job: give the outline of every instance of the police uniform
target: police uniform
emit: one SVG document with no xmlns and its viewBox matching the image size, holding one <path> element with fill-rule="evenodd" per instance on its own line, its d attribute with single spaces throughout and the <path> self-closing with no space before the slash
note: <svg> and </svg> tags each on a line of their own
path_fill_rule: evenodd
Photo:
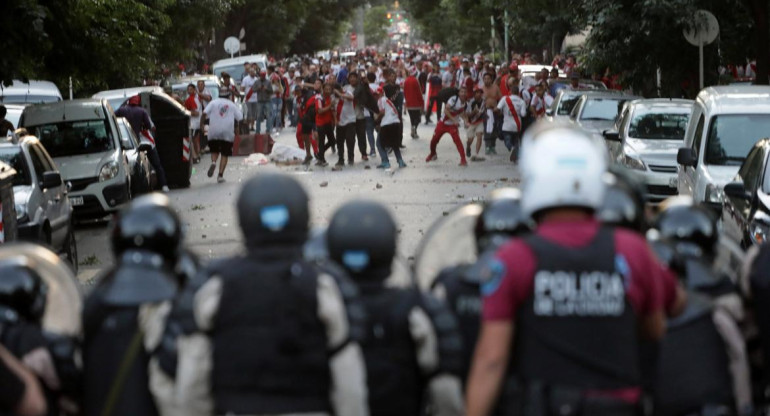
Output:
<svg viewBox="0 0 770 416">
<path fill-rule="evenodd" d="M 179 289 L 178 279 L 174 272 L 182 241 L 181 221 L 170 207 L 169 198 L 159 194 L 150 194 L 137 199 L 119 214 L 115 221 L 113 236 L 113 250 L 117 260 L 115 268 L 107 271 L 87 299 L 83 310 L 84 340 L 84 410 L 86 415 L 153 415 L 159 413 L 149 386 L 149 364 L 152 353 L 157 346 L 157 338 L 147 334 L 153 334 L 152 325 L 160 321 L 155 316 L 167 308 Z"/>
<path fill-rule="evenodd" d="M 392 287 L 386 283 L 393 273 L 391 267 L 395 255 L 396 227 L 389 212 L 380 204 L 366 201 L 355 201 L 344 205 L 335 212 L 326 233 L 330 258 L 344 268 L 352 277 L 361 292 L 361 300 L 367 316 L 365 335 L 362 347 L 366 361 L 370 411 L 372 415 L 423 415 L 425 397 L 435 415 L 459 415 L 463 412 L 461 387 L 458 375 L 461 364 L 461 340 L 454 319 L 444 305 L 432 297 L 421 293 L 415 288 Z"/>
<path fill-rule="evenodd" d="M 280 415 L 284 414 L 345 415 L 367 415 L 364 361 L 356 339 L 359 317 L 349 303 L 356 293 L 343 279 L 302 260 L 302 245 L 307 236 L 308 208 L 307 195 L 296 181 L 284 175 L 268 174 L 253 178 L 246 183 L 238 199 L 238 211 L 247 246 L 246 254 L 216 262 L 204 271 L 207 280 L 194 296 L 193 311 L 196 326 L 202 332 L 195 342 L 179 344 L 176 386 L 167 386 L 177 399 L 176 405 L 188 414 Z M 184 402 L 184 398 L 195 398 L 192 402 Z"/>
</svg>

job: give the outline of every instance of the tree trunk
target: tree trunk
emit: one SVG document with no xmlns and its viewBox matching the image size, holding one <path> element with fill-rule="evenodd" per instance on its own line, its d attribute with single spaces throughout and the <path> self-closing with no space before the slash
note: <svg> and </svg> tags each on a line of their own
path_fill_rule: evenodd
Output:
<svg viewBox="0 0 770 416">
<path fill-rule="evenodd" d="M 770 74 L 770 27 L 768 24 L 768 0 L 744 0 L 747 4 L 747 6 L 752 13 L 755 22 L 756 60 L 756 77 L 755 84 L 760 85 L 768 85 L 770 81 L 768 77 Z"/>
</svg>

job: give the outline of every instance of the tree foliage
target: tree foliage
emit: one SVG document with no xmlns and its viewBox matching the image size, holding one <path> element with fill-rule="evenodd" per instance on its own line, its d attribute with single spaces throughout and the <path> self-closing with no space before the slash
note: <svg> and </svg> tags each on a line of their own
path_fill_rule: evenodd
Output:
<svg viewBox="0 0 770 416">
<path fill-rule="evenodd" d="M 388 21 L 386 17 L 389 8 L 385 5 L 380 5 L 378 6 L 374 6 L 367 9 L 364 16 L 364 32 L 367 42 L 371 45 L 378 45 L 385 41 L 387 37 L 387 29 Z"/>
</svg>

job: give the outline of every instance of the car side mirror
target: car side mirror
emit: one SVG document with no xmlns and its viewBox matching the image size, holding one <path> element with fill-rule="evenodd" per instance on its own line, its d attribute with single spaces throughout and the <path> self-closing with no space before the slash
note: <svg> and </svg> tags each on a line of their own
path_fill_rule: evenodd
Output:
<svg viewBox="0 0 770 416">
<path fill-rule="evenodd" d="M 152 148 L 152 146 L 150 144 L 146 143 L 141 143 L 138 148 L 138 151 L 141 152 L 149 152 Z"/>
<path fill-rule="evenodd" d="M 121 140 L 121 145 L 124 151 L 125 150 L 129 150 L 133 149 L 133 147 L 130 141 L 128 140 Z"/>
<path fill-rule="evenodd" d="M 695 167 L 697 160 L 697 155 L 694 149 L 690 148 L 679 148 L 677 155 L 677 163 L 683 166 L 688 166 Z"/>
<path fill-rule="evenodd" d="M 547 109 L 546 108 L 545 115 L 551 117 L 549 116 L 553 116 L 553 109 L 549 109 L 551 108 Z"/>
<path fill-rule="evenodd" d="M 41 189 L 48 189 L 57 187 L 62 185 L 62 179 L 59 172 L 55 171 L 48 171 L 43 173 L 41 184 Z"/>
<path fill-rule="evenodd" d="M 743 182 L 731 182 L 724 186 L 724 194 L 730 197 L 741 199 L 745 199 L 746 200 L 751 199 L 751 194 L 747 191 Z"/>
<path fill-rule="evenodd" d="M 622 141 L 619 136 L 619 132 L 614 130 L 605 130 L 603 133 L 604 139 L 608 141 L 618 142 L 622 142 Z"/>
</svg>

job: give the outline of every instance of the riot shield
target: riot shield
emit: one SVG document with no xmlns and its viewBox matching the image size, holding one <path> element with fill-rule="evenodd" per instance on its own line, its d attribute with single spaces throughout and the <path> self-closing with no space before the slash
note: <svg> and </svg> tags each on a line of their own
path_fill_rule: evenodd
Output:
<svg viewBox="0 0 770 416">
<path fill-rule="evenodd" d="M 76 336 L 81 335 L 81 314 L 83 303 L 83 297 L 80 285 L 69 266 L 54 253 L 48 249 L 38 245 L 27 243 L 15 243 L 2 246 L 0 250 L 0 260 L 10 259 L 18 257 L 24 258 L 30 267 L 37 271 L 44 281 L 47 287 L 45 312 L 42 319 L 42 326 L 46 331 L 61 335 Z"/>
<path fill-rule="evenodd" d="M 432 225 L 420 243 L 416 251 L 413 270 L 416 283 L 422 290 L 428 290 L 435 279 L 441 271 L 447 268 L 467 264 L 473 264 L 478 260 L 478 256 L 474 231 L 477 220 L 483 209 L 482 205 L 478 203 L 470 203 L 459 207 L 452 211 L 447 215 L 440 218 Z"/>
</svg>

